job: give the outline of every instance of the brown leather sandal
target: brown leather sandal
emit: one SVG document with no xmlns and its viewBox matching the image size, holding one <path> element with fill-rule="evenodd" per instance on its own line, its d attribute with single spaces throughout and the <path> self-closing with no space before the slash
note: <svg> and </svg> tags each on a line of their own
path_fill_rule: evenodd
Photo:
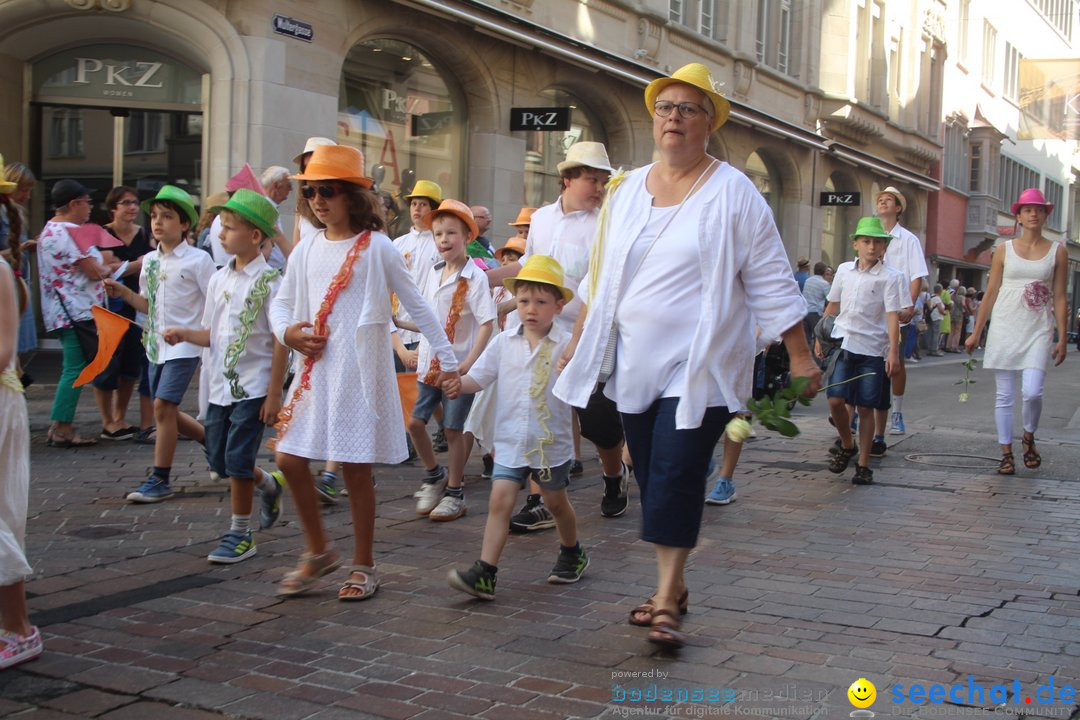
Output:
<svg viewBox="0 0 1080 720">
<path fill-rule="evenodd" d="M 1014 456 L 1012 452 L 1009 452 L 1002 455 L 997 472 L 999 475 L 1015 475 L 1015 469 Z"/>
<path fill-rule="evenodd" d="M 647 637 L 648 641 L 670 651 L 678 650 L 685 645 L 685 636 L 680 630 L 679 620 L 672 611 L 661 608 L 653 611 L 652 616 L 653 620 Z"/>
<path fill-rule="evenodd" d="M 1022 446 L 1024 450 L 1022 457 L 1026 468 L 1033 469 L 1037 468 L 1041 466 L 1041 457 L 1035 447 L 1035 439 L 1033 433 L 1025 432 L 1022 437 Z"/>
<path fill-rule="evenodd" d="M 653 602 L 653 598 L 648 598 L 645 602 L 631 610 L 629 614 L 629 624 L 641 627 L 650 627 L 655 609 Z M 688 611 L 688 589 L 685 589 L 678 599 L 678 609 L 680 615 L 685 615 Z M 638 614 L 648 616 L 643 618 L 637 618 Z"/>
</svg>

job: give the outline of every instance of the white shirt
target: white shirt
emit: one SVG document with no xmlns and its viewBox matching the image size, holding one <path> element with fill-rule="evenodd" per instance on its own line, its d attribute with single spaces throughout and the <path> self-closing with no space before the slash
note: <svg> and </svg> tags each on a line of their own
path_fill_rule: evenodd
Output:
<svg viewBox="0 0 1080 720">
<path fill-rule="evenodd" d="M 404 257 L 406 266 L 417 287 L 423 292 L 435 264 L 440 262 L 441 258 L 435 244 L 433 234 L 430 230 L 419 230 L 413 227 L 409 232 L 394 239 L 393 245 Z M 400 329 L 398 333 L 403 343 L 407 345 L 420 341 L 421 333 Z M 406 310 L 399 305 L 396 316 L 400 320 L 412 320 Z"/>
<path fill-rule="evenodd" d="M 220 406 L 228 406 L 242 400 L 266 397 L 274 346 L 274 338 L 269 318 L 269 308 L 282 280 L 280 270 L 269 282 L 269 292 L 264 299 L 251 327 L 250 333 L 233 369 L 238 376 L 237 383 L 244 394 L 240 397 L 235 397 L 232 384 L 226 376 L 226 354 L 230 344 L 237 340 L 242 331 L 241 315 L 251 291 L 263 275 L 272 270 L 261 254 L 241 270 L 235 270 L 233 261 L 216 272 L 210 280 L 201 326 L 210 330 L 210 346 L 206 363 L 209 369 L 209 403 Z"/>
<path fill-rule="evenodd" d="M 763 337 L 776 337 L 803 320 L 805 306 L 769 207 L 748 177 L 727 163 L 721 163 L 696 193 L 701 204 L 694 216 L 696 252 L 681 259 L 681 263 L 697 269 L 702 277 L 701 294 L 690 341 L 686 378 L 677 394 L 676 427 L 681 429 L 699 428 L 710 398 L 719 395 L 727 408 L 742 408 L 751 392 L 755 351 L 754 324 L 761 327 Z M 652 164 L 626 175 L 608 199 L 609 206 L 596 279 L 587 275 L 579 287 L 589 308 L 580 342 L 573 358 L 556 382 L 555 394 L 575 407 L 585 407 L 598 379 L 604 353 L 625 274 L 626 260 L 631 246 L 647 223 L 652 200 L 644 185 Z M 602 241 L 599 229 L 595 241 Z"/>
<path fill-rule="evenodd" d="M 472 349 L 481 326 L 497 317 L 485 272 L 468 259 L 462 270 L 448 277 L 446 281 L 440 280 L 445 263 L 440 261 L 430 274 L 422 291 L 425 298 L 432 307 L 439 322 L 445 327 L 459 276 L 467 279 L 469 285 L 464 306 L 455 327 L 455 334 L 452 346 L 458 362 L 464 361 Z M 417 376 L 422 380 L 431 367 L 431 347 L 427 337 L 421 337 L 418 349 Z"/>
<path fill-rule="evenodd" d="M 153 313 L 147 322 L 153 324 L 154 331 L 147 341 L 147 355 L 151 362 L 162 364 L 169 360 L 200 356 L 204 348 L 184 342 L 171 346 L 163 342 L 160 333 L 169 327 L 200 327 L 209 283 L 216 270 L 213 260 L 207 253 L 182 241 L 169 253 L 161 246 L 144 256 L 139 281 L 140 294 L 151 301 Z M 157 290 L 152 299 L 149 294 L 148 285 L 151 271 L 157 274 Z"/>
<path fill-rule="evenodd" d="M 833 328 L 833 338 L 843 338 L 841 348 L 857 354 L 878 357 L 886 357 L 889 349 L 887 314 L 912 306 L 909 290 L 902 273 L 879 262 L 867 270 L 859 270 L 857 260 L 843 263 L 838 267 L 827 298 L 829 302 L 840 302 L 840 309 Z"/>
<path fill-rule="evenodd" d="M 702 274 L 698 264 L 685 261 L 697 255 L 696 225 L 701 205 L 699 194 L 694 194 L 677 212 L 677 206 L 652 207 L 646 224 L 632 244 L 623 274 L 627 278 L 641 265 L 640 269 L 630 281 L 616 309 L 618 336 L 616 371 L 605 387 L 605 395 L 614 400 L 621 412 L 638 413 L 645 412 L 657 398 L 678 396 L 685 383 L 691 342 L 701 308 Z M 724 405 L 718 386 L 711 386 L 705 391 L 708 406 Z"/>
<path fill-rule="evenodd" d="M 911 306 L 910 285 L 914 280 L 923 278 L 928 276 L 928 271 L 922 246 L 918 238 L 911 232 L 897 223 L 889 233 L 894 237 L 889 243 L 883 258 L 884 264 L 903 273 L 905 278 L 905 293 L 908 299 L 907 306 Z"/>
<path fill-rule="evenodd" d="M 599 210 L 563 212 L 561 199 L 538 209 L 532 217 L 524 256 L 519 259 L 523 267 L 532 254 L 551 256 L 559 262 L 564 272 L 564 286 L 574 291 L 576 297 L 565 305 L 560 315 L 556 316 L 555 323 L 570 331 L 581 311 L 582 302 L 578 292 L 578 286 L 587 273 L 589 261 Z M 516 311 L 511 314 L 515 325 L 519 324 Z"/>
<path fill-rule="evenodd" d="M 227 265 L 233 256 L 224 249 L 220 237 L 222 229 L 220 214 L 215 216 L 210 227 L 209 236 L 211 251 L 215 265 L 220 268 Z M 272 268 L 284 270 L 286 264 L 286 258 L 272 238 L 267 238 L 267 242 L 271 242 L 271 249 L 268 263 Z M 277 227 L 281 233 L 280 223 Z"/>
<path fill-rule="evenodd" d="M 571 407 L 554 396 L 553 389 L 558 374 L 555 365 L 570 339 L 570 334 L 553 324 L 550 333 L 532 351 L 521 330 L 499 334 L 488 346 L 466 375 L 485 388 L 499 382 L 487 392 L 495 392 L 495 426 L 494 452 L 500 464 L 509 467 L 556 467 L 574 458 Z M 550 415 L 542 426 L 537 400 L 530 397 L 534 370 L 539 363 L 549 363 L 550 369 L 543 397 Z M 540 441 L 550 431 L 551 443 L 540 447 Z"/>
</svg>

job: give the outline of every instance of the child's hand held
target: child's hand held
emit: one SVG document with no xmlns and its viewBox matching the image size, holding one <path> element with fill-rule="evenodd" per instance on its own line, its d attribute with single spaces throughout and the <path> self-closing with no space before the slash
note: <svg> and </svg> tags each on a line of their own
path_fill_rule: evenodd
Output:
<svg viewBox="0 0 1080 720">
<path fill-rule="evenodd" d="M 165 342 L 170 345 L 174 345 L 185 341 L 185 333 L 183 328 L 173 327 L 165 329 L 162 333 L 162 337 Z"/>
</svg>

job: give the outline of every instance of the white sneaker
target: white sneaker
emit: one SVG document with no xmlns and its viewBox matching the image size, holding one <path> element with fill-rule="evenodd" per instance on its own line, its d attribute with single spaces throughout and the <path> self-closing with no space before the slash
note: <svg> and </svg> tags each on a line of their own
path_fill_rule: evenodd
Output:
<svg viewBox="0 0 1080 720">
<path fill-rule="evenodd" d="M 423 483 L 419 490 L 414 493 L 414 497 L 417 499 L 416 506 L 416 513 L 421 516 L 428 515 L 439 503 L 443 495 L 443 490 L 445 483 L 445 476 L 442 480 L 431 483 Z"/>
<path fill-rule="evenodd" d="M 429 517 L 432 521 L 441 522 L 451 521 L 459 518 L 465 515 L 467 511 L 465 500 L 463 496 L 456 496 L 445 495 L 434 510 L 430 512 Z"/>
</svg>

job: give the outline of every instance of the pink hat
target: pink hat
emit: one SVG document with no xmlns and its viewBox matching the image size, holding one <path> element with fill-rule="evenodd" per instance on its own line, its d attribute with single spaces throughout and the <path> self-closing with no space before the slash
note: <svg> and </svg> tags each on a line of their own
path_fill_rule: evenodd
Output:
<svg viewBox="0 0 1080 720">
<path fill-rule="evenodd" d="M 1037 188 L 1028 188 L 1021 192 L 1017 201 L 1011 205 L 1011 211 L 1014 216 L 1017 215 L 1021 207 L 1025 205 L 1029 205 L 1044 206 L 1048 214 L 1053 211 L 1054 204 L 1047 202 L 1042 192 Z"/>
<path fill-rule="evenodd" d="M 227 181 L 225 188 L 227 192 L 234 192 L 239 189 L 244 188 L 254 191 L 260 194 L 264 194 L 263 187 L 253 172 L 249 164 L 245 163 L 241 169 Z"/>
</svg>

